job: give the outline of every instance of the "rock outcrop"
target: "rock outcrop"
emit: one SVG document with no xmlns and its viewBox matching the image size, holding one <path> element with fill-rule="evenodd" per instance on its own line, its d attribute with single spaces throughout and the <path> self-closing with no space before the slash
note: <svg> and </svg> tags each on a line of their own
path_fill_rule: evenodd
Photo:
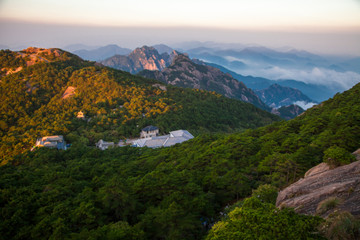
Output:
<svg viewBox="0 0 360 240">
<path fill-rule="evenodd" d="M 277 198 L 276 204 L 279 208 L 284 206 L 294 208 L 296 212 L 304 214 L 319 215 L 325 217 L 336 210 L 347 211 L 356 216 L 360 216 L 360 161 L 357 161 L 350 164 L 333 169 L 330 169 L 324 162 L 311 169 L 306 173 L 304 178 L 291 185 L 280 192 Z M 360 155 L 353 154 L 357 157 Z"/>
<path fill-rule="evenodd" d="M 171 64 L 173 57 L 178 54 L 174 51 L 170 54 L 167 53 L 159 54 L 157 50 L 153 47 L 144 46 L 140 48 L 137 48 L 128 55 L 127 56 L 123 55 L 116 55 L 105 60 L 100 62 L 102 64 L 106 66 L 125 71 L 135 74 L 143 70 L 153 70 L 151 71 L 157 70 L 161 71 L 162 70 Z"/>
<path fill-rule="evenodd" d="M 67 87 L 67 88 L 62 96 L 62 99 L 66 99 L 73 96 L 74 94 L 75 96 L 75 90 L 76 88 L 72 86 L 71 86 Z"/>
<path fill-rule="evenodd" d="M 156 79 L 165 83 L 182 87 L 201 89 L 210 91 L 214 91 L 227 97 L 238 99 L 242 101 L 250 103 L 269 112 L 270 108 L 260 100 L 260 99 L 252 90 L 248 88 L 241 82 L 235 79 L 229 74 L 224 73 L 216 67 L 209 66 L 198 60 L 191 60 L 186 54 L 179 54 L 174 57 L 172 64 L 161 71 L 143 71 L 138 74 L 148 78 Z"/>
</svg>

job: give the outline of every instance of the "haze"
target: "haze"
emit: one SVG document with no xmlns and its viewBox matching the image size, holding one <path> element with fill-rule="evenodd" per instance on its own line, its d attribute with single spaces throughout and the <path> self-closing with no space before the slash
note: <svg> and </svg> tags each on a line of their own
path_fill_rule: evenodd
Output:
<svg viewBox="0 0 360 240">
<path fill-rule="evenodd" d="M 360 0 L 306 0 L 300 1 L 278 0 L 254 0 L 250 1 L 234 0 L 199 0 L 195 1 L 185 0 L 181 1 L 159 0 L 149 1 L 141 0 L 135 1 L 125 0 L 121 1 L 109 0 L 64 0 L 60 1 L 50 0 L 0 0 L 0 44 L 15 48 L 21 46 L 62 47 L 69 44 L 80 43 L 91 45 L 105 45 L 113 42 L 119 46 L 133 48 L 145 44 L 149 45 L 159 43 L 173 44 L 183 41 L 211 41 L 231 43 L 248 43 L 274 47 L 290 46 L 319 53 L 360 55 Z"/>
</svg>

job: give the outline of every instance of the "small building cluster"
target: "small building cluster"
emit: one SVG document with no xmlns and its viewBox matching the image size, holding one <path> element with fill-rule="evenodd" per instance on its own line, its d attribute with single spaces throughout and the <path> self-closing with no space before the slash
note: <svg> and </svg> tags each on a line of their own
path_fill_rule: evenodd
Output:
<svg viewBox="0 0 360 240">
<path fill-rule="evenodd" d="M 125 146 L 140 147 L 147 147 L 152 148 L 167 147 L 172 146 L 178 143 L 182 143 L 195 137 L 186 130 L 180 130 L 172 131 L 167 135 L 159 135 L 159 128 L 152 126 L 148 126 L 143 128 L 140 134 L 140 139 L 129 139 L 125 141 L 120 141 L 117 145 L 113 142 L 107 142 L 101 139 L 96 143 L 96 147 L 102 150 L 105 150 L 112 147 L 121 147 Z M 53 136 L 47 136 L 37 139 L 35 146 L 30 150 L 33 150 L 38 147 L 43 147 L 62 150 L 67 150 L 68 147 L 62 135 L 57 135 Z"/>
<path fill-rule="evenodd" d="M 108 149 L 109 147 L 113 147 L 117 146 L 121 147 L 123 146 L 144 147 L 155 148 L 172 146 L 179 143 L 189 140 L 195 137 L 186 130 L 181 130 L 171 131 L 168 135 L 164 135 L 160 136 L 158 128 L 153 126 L 148 126 L 143 128 L 140 134 L 140 139 L 132 139 L 125 142 L 121 141 L 117 144 L 113 142 L 108 142 L 100 140 L 96 143 L 96 147 L 102 150 Z"/>
<path fill-rule="evenodd" d="M 145 147 L 145 146 L 150 148 L 167 147 L 168 147 L 191 139 L 195 137 L 186 130 L 178 130 L 176 131 L 171 131 L 168 135 L 158 136 L 154 136 L 145 138 L 141 138 L 134 141 L 133 142 L 133 146 L 140 147 Z"/>
<path fill-rule="evenodd" d="M 100 140 L 96 143 L 96 147 L 102 150 L 108 149 L 109 147 L 113 147 L 115 146 L 114 142 L 109 142 L 103 141 L 102 139 Z"/>
<path fill-rule="evenodd" d="M 66 150 L 67 148 L 67 146 L 63 136 L 61 135 L 57 135 L 53 136 L 47 136 L 40 138 L 39 137 L 36 141 L 36 143 L 32 150 L 37 147 L 41 147 L 54 148 L 61 150 Z"/>
</svg>

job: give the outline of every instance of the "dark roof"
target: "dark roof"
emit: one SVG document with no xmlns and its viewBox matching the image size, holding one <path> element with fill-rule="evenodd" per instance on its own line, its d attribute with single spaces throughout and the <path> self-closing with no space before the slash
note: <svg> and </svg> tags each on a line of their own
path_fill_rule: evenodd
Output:
<svg viewBox="0 0 360 240">
<path fill-rule="evenodd" d="M 149 126 L 148 126 L 142 129 L 142 131 L 151 131 L 158 130 L 158 127 L 156 127 L 151 125 Z"/>
</svg>

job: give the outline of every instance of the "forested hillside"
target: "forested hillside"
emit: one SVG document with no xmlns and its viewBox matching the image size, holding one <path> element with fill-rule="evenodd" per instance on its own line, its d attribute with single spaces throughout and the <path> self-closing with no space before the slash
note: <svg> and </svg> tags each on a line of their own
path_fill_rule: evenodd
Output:
<svg viewBox="0 0 360 240">
<path fill-rule="evenodd" d="M 87 126 L 78 120 L 68 126 L 79 126 L 70 138 L 75 140 L 73 146 L 67 151 L 41 149 L 16 156 L 13 162 L 0 168 L 0 205 L 2 209 L 0 223 L 0 239 L 115 239 L 199 239 L 205 236 L 212 225 L 220 219 L 220 212 L 236 202 L 252 194 L 252 190 L 263 184 L 270 184 L 276 188 L 283 188 L 301 177 L 305 171 L 323 161 L 325 152 L 335 148 L 351 153 L 360 146 L 360 83 L 350 90 L 338 95 L 318 106 L 312 108 L 293 120 L 274 123 L 268 126 L 233 134 L 203 134 L 182 144 L 167 148 L 154 149 L 125 147 L 102 151 L 88 146 Z M 321 238 L 315 231 L 321 219 L 301 216 L 287 209 L 280 210 L 257 200 L 251 199 L 242 203 L 246 206 L 229 214 L 229 222 L 218 222 L 209 234 L 207 239 L 222 239 L 231 236 L 272 236 L 289 239 L 299 236 L 303 238 Z M 168 90 L 152 97 L 158 102 L 162 97 L 171 99 L 166 101 L 169 108 L 186 109 L 185 101 L 179 104 L 174 96 L 181 98 L 180 94 L 170 94 L 183 92 L 189 95 L 186 99 L 204 100 L 201 105 L 196 104 L 194 109 L 183 111 L 198 118 L 194 113 L 204 109 L 204 113 L 214 108 L 218 102 L 223 103 L 212 114 L 222 114 L 228 103 L 233 105 L 232 101 L 207 92 L 168 88 Z M 88 77 L 100 70 L 124 76 L 124 82 L 132 77 L 121 72 L 91 67 Z M 246 216 L 248 229 L 241 228 L 243 222 L 238 216 Z M 90 113 L 108 108 L 100 107 L 102 103 L 94 109 L 84 109 Z M 165 119 L 168 113 L 159 114 L 153 120 Z M 92 86 L 95 82 L 76 77 Z M 210 124 L 198 125 L 199 132 Z M 214 125 L 214 130 L 226 125 Z M 56 95 L 61 99 L 64 90 Z M 273 234 L 266 235 L 267 228 Z M 159 89 L 151 88 L 147 91 L 156 91 Z M 58 107 L 66 110 L 65 104 Z M 105 131 L 106 121 L 101 126 Z M 282 230 L 289 234 L 280 235 Z M 260 222 L 257 216 L 264 216 Z M 55 110 L 46 112 L 51 115 Z M 238 224 L 239 228 L 230 228 Z M 141 82 L 145 80 L 134 77 Z M 202 133 L 211 129 L 207 127 Z"/>
<path fill-rule="evenodd" d="M 44 49 L 30 48 L 21 52 L 1 51 L 0 56 L 3 73 L 0 84 L 0 157 L 3 163 L 11 160 L 14 155 L 30 150 L 38 137 L 53 135 L 65 135 L 66 140 L 71 143 L 79 142 L 92 146 L 100 139 L 115 141 L 132 137 L 138 137 L 140 130 L 144 127 L 151 124 L 160 128 L 161 133 L 179 129 L 185 129 L 196 135 L 201 133 L 241 131 L 248 128 L 263 126 L 279 119 L 275 116 L 242 102 L 225 98 L 217 94 L 210 92 L 170 87 L 166 87 L 153 80 L 149 80 L 120 71 L 100 66 L 94 63 L 81 60 L 76 56 L 58 49 Z M 81 120 L 76 118 L 78 111 L 84 112 L 87 119 Z"/>
</svg>

